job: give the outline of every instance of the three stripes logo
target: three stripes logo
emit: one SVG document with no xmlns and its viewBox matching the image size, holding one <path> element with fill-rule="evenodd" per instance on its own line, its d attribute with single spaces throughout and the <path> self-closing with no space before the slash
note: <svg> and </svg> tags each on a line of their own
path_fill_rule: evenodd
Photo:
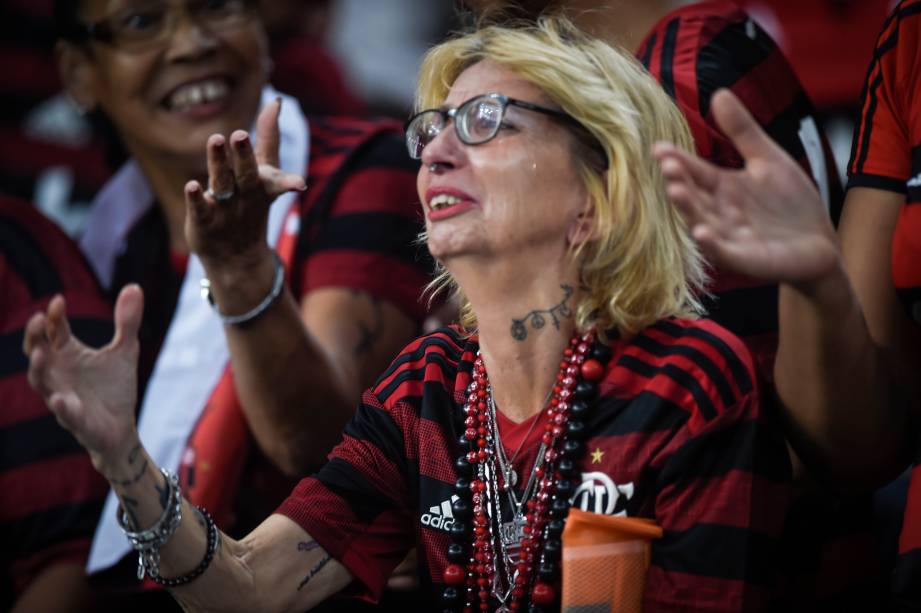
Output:
<svg viewBox="0 0 921 613">
<path fill-rule="evenodd" d="M 452 495 L 450 499 L 444 501 L 437 505 L 431 506 L 428 512 L 422 515 L 421 519 L 421 523 L 432 528 L 447 531 L 449 532 L 454 523 L 452 507 L 452 503 L 460 498 L 456 495 Z"/>
</svg>

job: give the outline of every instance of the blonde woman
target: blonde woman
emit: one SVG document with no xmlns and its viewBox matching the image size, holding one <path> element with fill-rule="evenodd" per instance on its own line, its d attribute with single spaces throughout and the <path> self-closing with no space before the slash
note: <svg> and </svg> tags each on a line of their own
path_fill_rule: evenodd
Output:
<svg viewBox="0 0 921 613">
<path fill-rule="evenodd" d="M 736 337 L 698 316 L 704 273 L 700 255 L 666 196 L 651 148 L 658 139 L 690 145 L 687 126 L 664 92 L 633 60 L 558 19 L 547 18 L 526 29 L 485 28 L 439 45 L 425 59 L 420 78 L 417 113 L 405 126 L 410 154 L 423 161 L 418 177 L 429 249 L 444 268 L 437 284 L 454 288 L 462 299 L 464 328 L 442 329 L 409 345 L 368 392 L 326 467 L 303 481 L 276 513 L 240 542 L 218 534 L 207 515 L 184 503 L 172 479 L 155 467 L 139 444 L 133 421 L 134 334 L 143 301 L 136 288 L 123 291 L 117 306 L 115 340 L 98 353 L 70 338 L 60 299 L 30 323 L 26 343 L 33 381 L 61 422 L 75 433 L 131 512 L 122 517 L 144 572 L 158 576 L 188 610 L 302 610 L 338 593 L 374 599 L 409 548 L 418 543 L 422 584 L 439 608 L 462 610 L 543 610 L 559 606 L 561 535 L 570 507 L 610 515 L 653 519 L 665 532 L 653 545 L 643 604 L 645 610 L 752 610 L 765 603 L 772 543 L 783 519 L 784 487 L 790 473 L 783 441 L 763 418 L 751 358 Z"/>
</svg>

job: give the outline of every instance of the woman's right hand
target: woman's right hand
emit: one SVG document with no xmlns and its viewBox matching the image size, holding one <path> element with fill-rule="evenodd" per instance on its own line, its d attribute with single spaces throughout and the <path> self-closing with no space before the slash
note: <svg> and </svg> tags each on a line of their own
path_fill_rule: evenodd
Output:
<svg viewBox="0 0 921 613">
<path fill-rule="evenodd" d="M 657 143 L 654 152 L 659 161 L 669 197 L 682 212 L 694 237 L 708 256 L 721 266 L 752 277 L 801 286 L 816 282 L 840 267 L 841 257 L 838 240 L 827 211 L 815 186 L 795 161 L 766 134 L 740 101 L 729 90 L 721 90 L 714 95 L 711 106 L 717 123 L 745 159 L 745 167 L 737 170 L 721 168 L 667 143 Z"/>
<path fill-rule="evenodd" d="M 29 360 L 28 380 L 32 387 L 42 396 L 59 423 L 70 432 L 89 452 L 95 467 L 106 476 L 115 459 L 127 457 L 125 451 L 134 447 L 138 440 L 135 416 L 137 388 L 137 368 L 139 345 L 137 337 L 143 310 L 143 295 L 139 286 L 129 285 L 120 292 L 115 309 L 115 332 L 112 341 L 100 350 L 92 349 L 72 335 L 66 316 L 65 300 L 60 295 L 53 298 L 46 311 L 35 314 L 29 321 L 25 329 L 23 349 Z"/>
</svg>

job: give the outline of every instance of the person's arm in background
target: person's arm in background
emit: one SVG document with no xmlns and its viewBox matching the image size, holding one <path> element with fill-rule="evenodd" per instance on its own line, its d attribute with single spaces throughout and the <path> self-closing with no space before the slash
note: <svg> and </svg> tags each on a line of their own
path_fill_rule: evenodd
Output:
<svg viewBox="0 0 921 613">
<path fill-rule="evenodd" d="M 371 292 L 351 288 L 347 270 L 336 272 L 343 277 L 342 285 L 310 289 L 298 304 L 288 287 L 263 315 L 248 324 L 224 326 L 233 362 L 235 384 L 245 416 L 260 448 L 278 467 L 291 476 L 300 476 L 316 468 L 339 437 L 362 392 L 418 330 L 418 325 L 403 308 Z M 187 185 L 187 235 L 193 250 L 202 258 L 216 304 L 223 314 L 247 313 L 269 293 L 274 275 L 274 259 L 264 237 L 268 202 L 281 191 L 304 188 L 302 178 L 277 171 L 278 132 L 276 123 L 278 108 L 274 102 L 258 117 L 258 144 L 255 154 L 244 131 L 234 132 L 226 145 L 222 137 L 211 137 L 208 146 L 209 172 L 213 189 L 218 193 L 232 189 L 239 195 L 229 203 L 219 204 L 206 196 L 197 182 Z M 365 233 L 381 235 L 392 230 L 391 226 L 369 227 Z M 377 262 L 376 276 L 386 278 L 386 273 Z M 387 192 L 368 195 L 372 198 L 391 198 Z M 412 226 L 411 216 L 405 216 L 404 225 Z"/>
<path fill-rule="evenodd" d="M 772 142 L 733 95 L 722 91 L 714 97 L 713 110 L 721 128 L 747 160 L 744 170 L 724 171 L 664 143 L 656 148 L 671 200 L 684 211 L 693 234 L 708 254 L 721 264 L 749 275 L 781 282 L 780 341 L 775 371 L 777 388 L 791 443 L 808 465 L 848 488 L 872 487 L 888 481 L 907 465 L 912 439 L 911 406 L 918 406 L 915 380 L 901 376 L 905 371 L 886 348 L 875 342 L 849 278 L 839 242 L 816 189 L 796 163 Z"/>
</svg>

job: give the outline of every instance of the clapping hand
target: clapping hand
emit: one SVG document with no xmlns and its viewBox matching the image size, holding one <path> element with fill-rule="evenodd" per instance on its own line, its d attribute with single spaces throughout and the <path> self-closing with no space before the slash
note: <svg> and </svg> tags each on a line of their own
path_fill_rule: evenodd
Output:
<svg viewBox="0 0 921 613">
<path fill-rule="evenodd" d="M 306 189 L 303 176 L 279 170 L 279 138 L 278 119 L 282 101 L 278 98 L 264 107 L 260 113 L 256 125 L 257 141 L 255 153 L 247 131 L 237 130 L 231 134 L 229 140 L 219 134 L 212 135 L 207 141 L 208 188 L 203 187 L 198 181 L 189 181 L 185 187 L 187 210 L 185 232 L 190 248 L 207 264 L 229 264 L 234 257 L 246 256 L 254 250 L 266 249 L 266 234 L 269 206 L 276 197 L 283 192 Z"/>
<path fill-rule="evenodd" d="M 114 458 L 126 456 L 123 452 L 137 444 L 135 413 L 137 389 L 138 334 L 143 308 L 143 294 L 137 285 L 128 285 L 119 294 L 115 309 L 115 332 L 112 341 L 100 350 L 92 349 L 73 336 L 66 315 L 65 299 L 59 295 L 52 299 L 46 311 L 38 313 L 29 320 L 24 333 L 23 351 L 29 359 L 28 380 L 32 387 L 42 396 L 59 423 L 70 432 L 89 452 L 96 468 L 106 475 L 106 467 Z"/>
<path fill-rule="evenodd" d="M 684 215 L 693 236 L 707 255 L 717 264 L 743 274 L 772 281 L 799 284 L 816 280 L 834 267 L 840 256 L 837 238 L 824 205 L 814 185 L 793 159 L 769 138 L 736 97 L 726 89 L 714 94 L 712 107 L 716 122 L 746 160 L 744 169 L 723 169 L 667 143 L 658 143 L 654 151 L 665 179 L 668 196 Z"/>
</svg>

